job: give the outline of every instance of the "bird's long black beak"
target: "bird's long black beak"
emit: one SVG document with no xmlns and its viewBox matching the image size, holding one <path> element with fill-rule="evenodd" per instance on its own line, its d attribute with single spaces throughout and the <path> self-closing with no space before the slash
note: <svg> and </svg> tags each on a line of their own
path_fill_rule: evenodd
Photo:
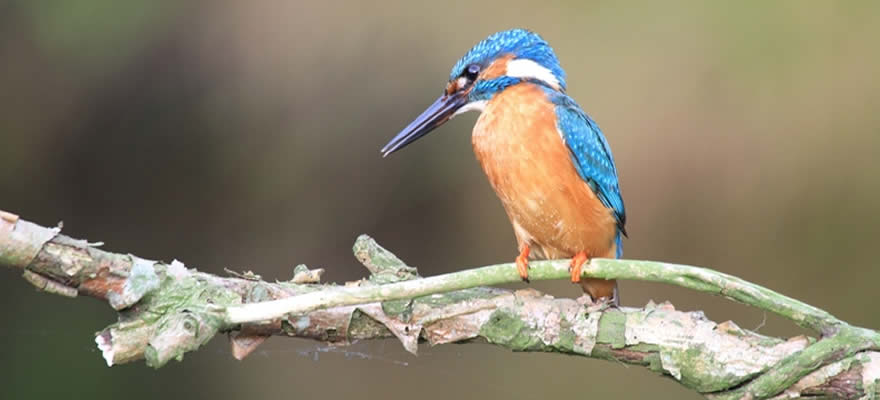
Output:
<svg viewBox="0 0 880 400">
<path fill-rule="evenodd" d="M 445 94 L 439 98 L 420 115 L 383 147 L 381 151 L 384 157 L 416 141 L 452 118 L 456 111 L 462 107 L 467 103 L 467 93 L 454 93 L 452 94 Z"/>
</svg>

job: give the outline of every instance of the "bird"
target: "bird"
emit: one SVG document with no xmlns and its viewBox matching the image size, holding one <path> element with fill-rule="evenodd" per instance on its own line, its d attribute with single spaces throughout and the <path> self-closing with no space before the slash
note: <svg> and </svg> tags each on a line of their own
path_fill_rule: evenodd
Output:
<svg viewBox="0 0 880 400">
<path fill-rule="evenodd" d="M 515 260 L 519 276 L 528 283 L 528 261 L 534 259 L 570 259 L 570 278 L 573 283 L 579 283 L 592 300 L 615 306 L 619 305 L 618 285 L 615 280 L 581 277 L 582 267 L 590 258 L 622 258 L 622 236 L 626 236 L 626 214 L 616 167 L 609 144 L 599 127 L 566 92 L 566 75 L 552 47 L 538 33 L 518 28 L 494 33 L 478 43 L 454 64 L 441 96 L 383 147 L 380 152 L 385 157 L 420 139 L 457 115 L 469 111 L 480 112 L 472 132 L 472 144 L 475 155 L 511 222 L 519 253 Z"/>
</svg>

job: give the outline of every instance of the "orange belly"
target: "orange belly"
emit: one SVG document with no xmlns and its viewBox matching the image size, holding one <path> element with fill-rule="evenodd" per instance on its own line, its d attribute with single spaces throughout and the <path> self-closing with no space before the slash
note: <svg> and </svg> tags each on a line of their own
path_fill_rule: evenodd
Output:
<svg viewBox="0 0 880 400">
<path fill-rule="evenodd" d="M 552 259 L 569 258 L 581 251 L 586 251 L 589 257 L 615 257 L 616 222 L 610 209 L 604 206 L 586 182 L 580 178 L 571 160 L 569 152 L 557 129 L 554 105 L 547 100 L 543 90 L 533 84 L 525 83 L 508 88 L 493 98 L 483 111 L 474 128 L 472 140 L 475 153 L 510 218 L 520 249 L 528 244 L 534 257 Z"/>
</svg>

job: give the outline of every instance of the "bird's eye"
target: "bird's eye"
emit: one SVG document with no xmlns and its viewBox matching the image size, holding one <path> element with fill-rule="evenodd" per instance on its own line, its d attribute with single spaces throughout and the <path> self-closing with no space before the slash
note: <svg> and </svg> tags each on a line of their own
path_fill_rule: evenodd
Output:
<svg viewBox="0 0 880 400">
<path fill-rule="evenodd" d="M 464 74 L 466 78 L 471 81 L 475 80 L 479 74 L 481 69 L 480 65 L 476 64 L 472 64 L 467 67 L 465 72 Z"/>
</svg>

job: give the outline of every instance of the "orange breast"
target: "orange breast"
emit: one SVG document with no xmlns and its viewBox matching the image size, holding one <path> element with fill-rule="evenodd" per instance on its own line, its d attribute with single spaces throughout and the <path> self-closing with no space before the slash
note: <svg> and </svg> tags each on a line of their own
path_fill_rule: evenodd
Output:
<svg viewBox="0 0 880 400">
<path fill-rule="evenodd" d="M 543 90 L 534 84 L 524 83 L 506 89 L 489 101 L 477 122 L 473 132 L 472 141 L 475 153 L 511 220 L 520 248 L 527 243 L 532 249 L 532 255 L 543 258 L 567 258 L 585 250 L 590 257 L 614 257 L 616 226 L 611 210 L 603 205 L 589 186 L 581 179 L 572 163 L 569 153 L 557 129 L 554 105 L 548 101 Z"/>
</svg>

